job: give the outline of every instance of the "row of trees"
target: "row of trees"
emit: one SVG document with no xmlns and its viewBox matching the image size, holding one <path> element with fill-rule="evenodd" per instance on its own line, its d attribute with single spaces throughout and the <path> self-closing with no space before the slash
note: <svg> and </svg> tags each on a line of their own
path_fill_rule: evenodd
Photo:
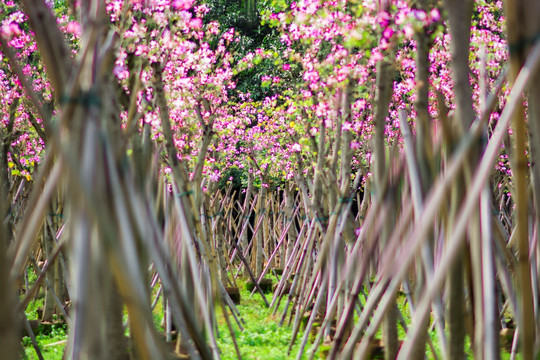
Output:
<svg viewBox="0 0 540 360">
<path fill-rule="evenodd" d="M 538 355 L 538 196 L 540 175 L 534 166 L 538 148 L 536 71 L 540 51 L 536 43 L 538 6 L 532 0 L 503 4 L 499 1 L 358 1 L 246 2 L 244 7 L 225 2 L 196 3 L 186 0 L 61 2 L 28 0 L 1 3 L 0 60 L 0 89 L 2 109 L 0 176 L 4 230 L 0 235 L 0 288 L 11 288 L 0 299 L 0 345 L 8 359 L 18 357 L 20 342 L 17 329 L 28 324 L 23 311 L 37 292 L 37 283 L 16 300 L 17 285 L 30 263 L 47 289 L 43 319 L 50 319 L 56 310 L 69 320 L 68 358 L 125 358 L 128 351 L 121 314 L 126 307 L 133 355 L 144 359 L 170 356 L 151 319 L 157 296 L 165 296 L 169 317 L 179 331 L 179 347 L 195 358 L 219 358 L 214 329 L 216 306 L 222 309 L 232 332 L 237 313 L 223 286 L 233 285 L 238 271 L 258 281 L 275 265 L 285 271 L 269 307 L 287 301 L 282 324 L 288 315 L 295 326 L 291 346 L 297 339 L 304 314 L 310 315 L 302 340 L 302 353 L 314 322 L 322 323 L 310 354 L 325 340 L 333 342 L 329 358 L 367 357 L 372 339 L 382 327 L 386 358 L 424 358 L 428 347 L 435 356 L 454 359 L 465 358 L 465 339 L 469 335 L 475 358 L 499 358 L 499 330 L 508 326 L 504 314 L 511 313 L 514 339 L 526 360 Z M 405 289 L 413 324 L 405 324 L 396 303 L 399 288 Z M 236 20 L 221 11 L 232 6 L 240 14 Z M 398 324 L 408 333 L 402 344 L 398 338 Z"/>
</svg>

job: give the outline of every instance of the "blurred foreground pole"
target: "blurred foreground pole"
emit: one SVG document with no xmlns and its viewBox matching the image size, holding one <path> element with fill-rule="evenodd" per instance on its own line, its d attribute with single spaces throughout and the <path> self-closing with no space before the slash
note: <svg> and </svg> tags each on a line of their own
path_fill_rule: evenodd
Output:
<svg viewBox="0 0 540 360">
<path fill-rule="evenodd" d="M 0 289 L 2 289 L 0 292 L 0 348 L 2 352 L 2 359 L 8 360 L 13 359 L 18 359 L 19 333 L 16 329 L 18 328 L 14 310 L 15 306 L 14 297 L 14 290 L 12 285 L 9 280 L 5 254 L 6 256 L 6 244 L 5 231 L 0 231 Z M 2 209 L 2 215 L 6 212 Z"/>
<path fill-rule="evenodd" d="M 469 64 L 470 33 L 471 21 L 473 13 L 473 0 L 445 0 L 444 4 L 448 15 L 449 31 L 451 36 L 452 78 L 454 85 L 455 100 L 456 106 L 454 118 L 460 133 L 465 133 L 475 118 L 472 101 L 472 90 L 469 78 L 470 71 Z M 464 359 L 465 333 L 465 327 L 463 321 L 465 317 L 464 271 L 465 247 L 462 247 L 463 256 L 458 256 L 448 276 L 447 283 L 448 289 L 447 312 L 449 340 L 447 358 L 452 359 Z M 468 184 L 467 169 L 463 177 L 458 179 L 452 189 L 452 207 L 450 220 L 457 216 L 457 211 L 461 206 L 466 187 Z M 474 161 L 479 157 L 473 150 L 469 161 L 466 165 L 470 174 L 475 165 Z M 454 229 L 448 229 L 449 235 Z"/>
<path fill-rule="evenodd" d="M 375 195 L 380 202 L 392 202 L 397 205 L 397 199 L 392 195 L 390 190 L 385 188 L 386 183 L 386 179 L 389 175 L 387 169 L 391 168 L 391 162 L 387 164 L 386 157 L 385 134 L 386 118 L 388 114 L 393 91 L 394 68 L 392 63 L 386 59 L 377 62 L 376 98 L 374 120 L 374 141 L 373 162 L 375 190 Z M 392 304 L 384 319 L 383 330 L 383 337 L 385 344 L 385 360 L 395 359 L 399 349 L 397 323 L 398 311 L 396 299 L 394 299 Z M 390 227 L 386 227 L 382 232 L 380 245 L 383 252 L 391 233 Z M 389 206 L 393 210 L 388 215 L 388 223 L 390 224 L 395 217 L 395 206 Z M 380 11 L 388 11 L 387 4 L 381 6 Z"/>
<path fill-rule="evenodd" d="M 514 178 L 516 213 L 516 238 L 518 246 L 518 264 L 516 274 L 516 285 L 518 297 L 518 309 L 517 319 L 523 358 L 533 360 L 536 334 L 531 275 L 531 264 L 529 259 L 528 210 L 527 178 L 529 169 L 526 148 L 528 142 L 524 107 L 519 105 L 514 114 L 513 124 L 514 146 L 514 158 L 512 164 L 512 170 Z M 510 82 L 514 81 L 526 58 L 531 47 L 538 38 L 540 27 L 538 20 L 540 13 L 540 2 L 531 0 L 505 1 L 505 8 L 510 56 Z M 537 162 L 538 151 L 539 119 L 539 111 L 538 104 L 533 103 L 540 97 L 539 79 L 531 80 L 529 104 L 529 113 L 530 135 L 532 155 L 531 164 Z M 533 191 L 537 199 L 539 189 L 533 185 Z M 538 177 L 534 175 L 537 171 L 533 169 L 533 180 L 538 181 Z"/>
<path fill-rule="evenodd" d="M 15 303 L 11 284 L 9 282 L 5 256 L 6 250 L 5 238 L 2 231 L 0 238 L 0 287 L 2 290 L 0 293 L 0 349 L 2 349 L 2 359 L 9 360 L 14 359 L 18 359 L 19 338 L 18 335 L 19 333 L 16 329 L 18 328 L 14 311 Z"/>
<path fill-rule="evenodd" d="M 7 223 L 7 218 L 9 209 L 7 173 L 7 162 L 3 144 L 4 136 L 2 131 L 0 139 L 0 218 L 2 223 L 0 225 L 0 344 L 1 358 L 7 360 L 18 359 L 19 338 L 19 334 L 16 317 L 14 310 L 15 306 L 15 289 L 9 278 L 9 270 L 7 266 L 6 251 L 10 232 Z"/>
</svg>

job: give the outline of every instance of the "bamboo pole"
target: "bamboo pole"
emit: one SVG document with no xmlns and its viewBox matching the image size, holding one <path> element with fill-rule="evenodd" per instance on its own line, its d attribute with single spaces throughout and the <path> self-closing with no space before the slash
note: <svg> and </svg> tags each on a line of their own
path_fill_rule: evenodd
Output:
<svg viewBox="0 0 540 360">
<path fill-rule="evenodd" d="M 514 145 L 513 161 L 511 163 L 515 189 L 513 196 L 516 206 L 516 237 L 518 249 L 518 265 L 516 277 L 519 303 L 518 324 L 521 341 L 520 343 L 524 359 L 533 358 L 536 354 L 537 345 L 535 319 L 538 314 L 534 314 L 533 291 L 531 280 L 531 263 L 529 259 L 529 222 L 527 185 L 529 172 L 528 162 L 526 153 L 528 140 L 530 140 L 532 163 L 537 163 L 540 149 L 538 144 L 540 111 L 535 101 L 540 97 L 540 87 L 537 82 L 540 77 L 537 73 L 533 75 L 529 93 L 529 126 L 532 133 L 527 134 L 524 108 L 521 106 L 516 108 L 512 125 Z M 531 47 L 536 40 L 540 28 L 536 19 L 540 10 L 539 3 L 532 1 L 505 1 L 504 6 L 507 22 L 508 39 L 510 52 L 510 82 L 514 82 L 527 57 L 532 52 Z M 538 207 L 539 194 L 539 173 L 536 166 L 531 171 L 534 184 L 533 191 Z"/>
</svg>

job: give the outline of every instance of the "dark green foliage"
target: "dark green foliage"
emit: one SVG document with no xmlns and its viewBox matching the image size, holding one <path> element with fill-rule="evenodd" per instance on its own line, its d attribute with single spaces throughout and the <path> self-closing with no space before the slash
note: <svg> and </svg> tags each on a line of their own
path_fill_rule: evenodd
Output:
<svg viewBox="0 0 540 360">
<path fill-rule="evenodd" d="M 232 191 L 240 192 L 241 189 L 247 187 L 247 183 L 248 179 L 247 174 L 247 170 L 243 169 L 242 169 L 235 166 L 227 168 L 223 173 L 218 183 L 218 189 L 227 189 L 230 183 L 232 183 Z"/>
<path fill-rule="evenodd" d="M 204 2 L 210 8 L 204 19 L 205 23 L 216 21 L 220 24 L 220 30 L 224 32 L 233 27 L 238 35 L 239 41 L 236 45 L 230 44 L 235 55 L 235 60 L 239 60 L 249 53 L 259 49 L 282 51 L 284 45 L 280 42 L 278 31 L 269 24 L 261 22 L 261 12 L 267 10 L 272 12 L 276 11 L 274 3 L 251 1 L 249 5 L 241 0 L 209 0 Z M 258 101 L 277 93 L 279 89 L 262 86 L 261 79 L 262 75 L 274 76 L 280 73 L 280 64 L 267 60 L 257 63 L 253 68 L 240 72 L 234 77 L 236 88 L 228 91 L 232 99 L 236 99 L 239 93 L 250 93 L 252 99 Z"/>
</svg>

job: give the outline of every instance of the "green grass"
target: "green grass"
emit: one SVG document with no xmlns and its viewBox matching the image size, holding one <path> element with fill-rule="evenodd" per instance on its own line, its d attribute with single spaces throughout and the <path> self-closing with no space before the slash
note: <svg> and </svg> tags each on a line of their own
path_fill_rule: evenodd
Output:
<svg viewBox="0 0 540 360">
<path fill-rule="evenodd" d="M 67 337 L 67 324 L 61 323 L 50 325 L 44 325 L 40 324 L 34 332 L 36 337 L 37 342 L 44 359 L 51 360 L 61 360 L 63 355 L 65 344 Z M 40 290 L 35 299 L 30 302 L 25 312 L 28 320 L 39 320 L 38 309 L 43 309 L 44 297 L 43 290 Z M 26 358 L 31 360 L 38 359 L 38 357 L 29 336 L 23 336 L 22 341 L 24 348 L 24 353 Z M 33 267 L 29 266 L 27 269 L 28 275 L 28 279 L 30 286 L 37 280 L 37 275 Z M 21 299 L 25 296 L 22 293 Z"/>
<path fill-rule="evenodd" d="M 241 299 L 241 304 L 237 306 L 243 320 L 244 331 L 240 331 L 234 319 L 230 317 L 235 333 L 236 338 L 241 355 L 243 359 L 254 360 L 262 359 L 275 360 L 295 359 L 298 348 L 303 336 L 303 332 L 299 332 L 296 343 L 293 347 L 290 355 L 286 355 L 292 333 L 292 326 L 278 326 L 284 305 L 283 300 L 275 316 L 272 315 L 271 309 L 267 308 L 258 293 L 250 295 L 250 292 L 246 291 L 244 282 L 239 279 L 238 286 L 240 287 Z M 220 337 L 217 342 L 224 360 L 238 359 L 236 353 L 232 339 L 222 314 L 219 311 L 218 320 Z M 266 294 L 267 298 L 270 303 L 272 294 Z M 308 344 L 305 349 L 309 349 L 311 344 Z M 321 358 L 320 353 L 315 358 Z M 308 358 L 306 354 L 301 358 Z"/>
<path fill-rule="evenodd" d="M 46 328 L 41 326 L 36 332 L 36 339 L 38 343 L 44 359 L 57 360 L 61 360 L 65 346 L 67 326 L 66 324 L 56 324 Z M 39 359 L 32 344 L 30 337 L 24 335 L 23 342 L 25 354 L 28 359 Z"/>
<path fill-rule="evenodd" d="M 409 308 L 406 300 L 406 296 L 402 293 L 400 293 L 397 298 L 397 305 L 408 327 L 411 325 L 411 318 Z M 442 359 L 442 354 L 439 342 L 439 338 L 435 329 L 433 329 L 429 335 L 432 341 L 437 358 Z M 470 337 L 466 334 L 465 341 L 465 355 L 467 359 L 474 359 L 474 350 L 473 350 Z M 506 360 L 510 359 L 510 353 L 504 349 L 500 348 L 500 356 L 501 360 Z M 430 346 L 426 343 L 426 359 L 430 360 L 435 358 Z M 398 324 L 398 336 L 401 341 L 405 340 L 406 336 L 405 330 Z M 517 353 L 514 360 L 522 360 L 521 353 Z M 379 330 L 375 337 L 380 339 L 382 336 L 382 330 Z M 365 297 L 361 299 L 365 302 Z M 511 314 L 507 316 L 511 319 Z M 448 334 L 446 334 L 447 338 L 448 340 Z"/>
<path fill-rule="evenodd" d="M 272 315 L 271 309 L 267 308 L 257 292 L 252 295 L 245 288 L 245 280 L 238 279 L 241 296 L 241 304 L 237 306 L 243 321 L 244 330 L 240 331 L 232 315 L 230 318 L 242 358 L 249 360 L 265 359 L 276 360 L 295 359 L 303 336 L 302 328 L 297 336 L 296 343 L 291 350 L 291 354 L 287 355 L 289 341 L 292 335 L 292 326 L 287 326 L 287 320 L 283 326 L 278 326 L 279 321 L 282 314 L 285 301 L 282 301 L 276 315 Z M 59 323 L 51 326 L 39 325 L 36 331 L 36 337 L 45 360 L 61 360 L 67 337 L 67 325 Z M 223 360 L 238 359 L 232 339 L 220 308 L 216 305 L 217 318 L 219 334 L 217 342 Z M 38 320 L 38 309 L 43 307 L 43 294 L 31 302 L 26 310 L 28 320 Z M 162 332 L 163 311 L 162 298 L 160 298 L 154 310 L 153 317 L 157 329 Z M 399 308 L 407 324 L 410 325 L 411 321 L 408 307 L 404 295 L 400 294 L 397 299 Z M 27 359 L 38 359 L 29 337 L 25 335 L 22 339 L 25 353 Z M 441 354 L 436 333 L 433 329 L 430 335 L 439 359 Z M 467 358 L 474 359 L 469 337 L 467 337 L 465 347 Z M 402 327 L 398 325 L 399 339 L 403 340 L 406 334 Z M 426 359 L 434 358 L 429 346 L 426 346 Z M 510 357 L 508 352 L 501 350 L 501 359 L 506 360 Z M 324 358 L 322 354 L 323 344 L 314 358 L 319 359 Z M 311 348 L 311 342 L 305 346 L 304 353 Z M 272 294 L 266 294 L 267 299 L 271 302 Z M 519 352 L 515 359 L 522 360 Z M 381 338 L 380 331 L 376 334 L 376 338 Z M 312 342 L 314 336 L 309 336 Z M 302 359 L 307 359 L 305 353 Z"/>
</svg>

